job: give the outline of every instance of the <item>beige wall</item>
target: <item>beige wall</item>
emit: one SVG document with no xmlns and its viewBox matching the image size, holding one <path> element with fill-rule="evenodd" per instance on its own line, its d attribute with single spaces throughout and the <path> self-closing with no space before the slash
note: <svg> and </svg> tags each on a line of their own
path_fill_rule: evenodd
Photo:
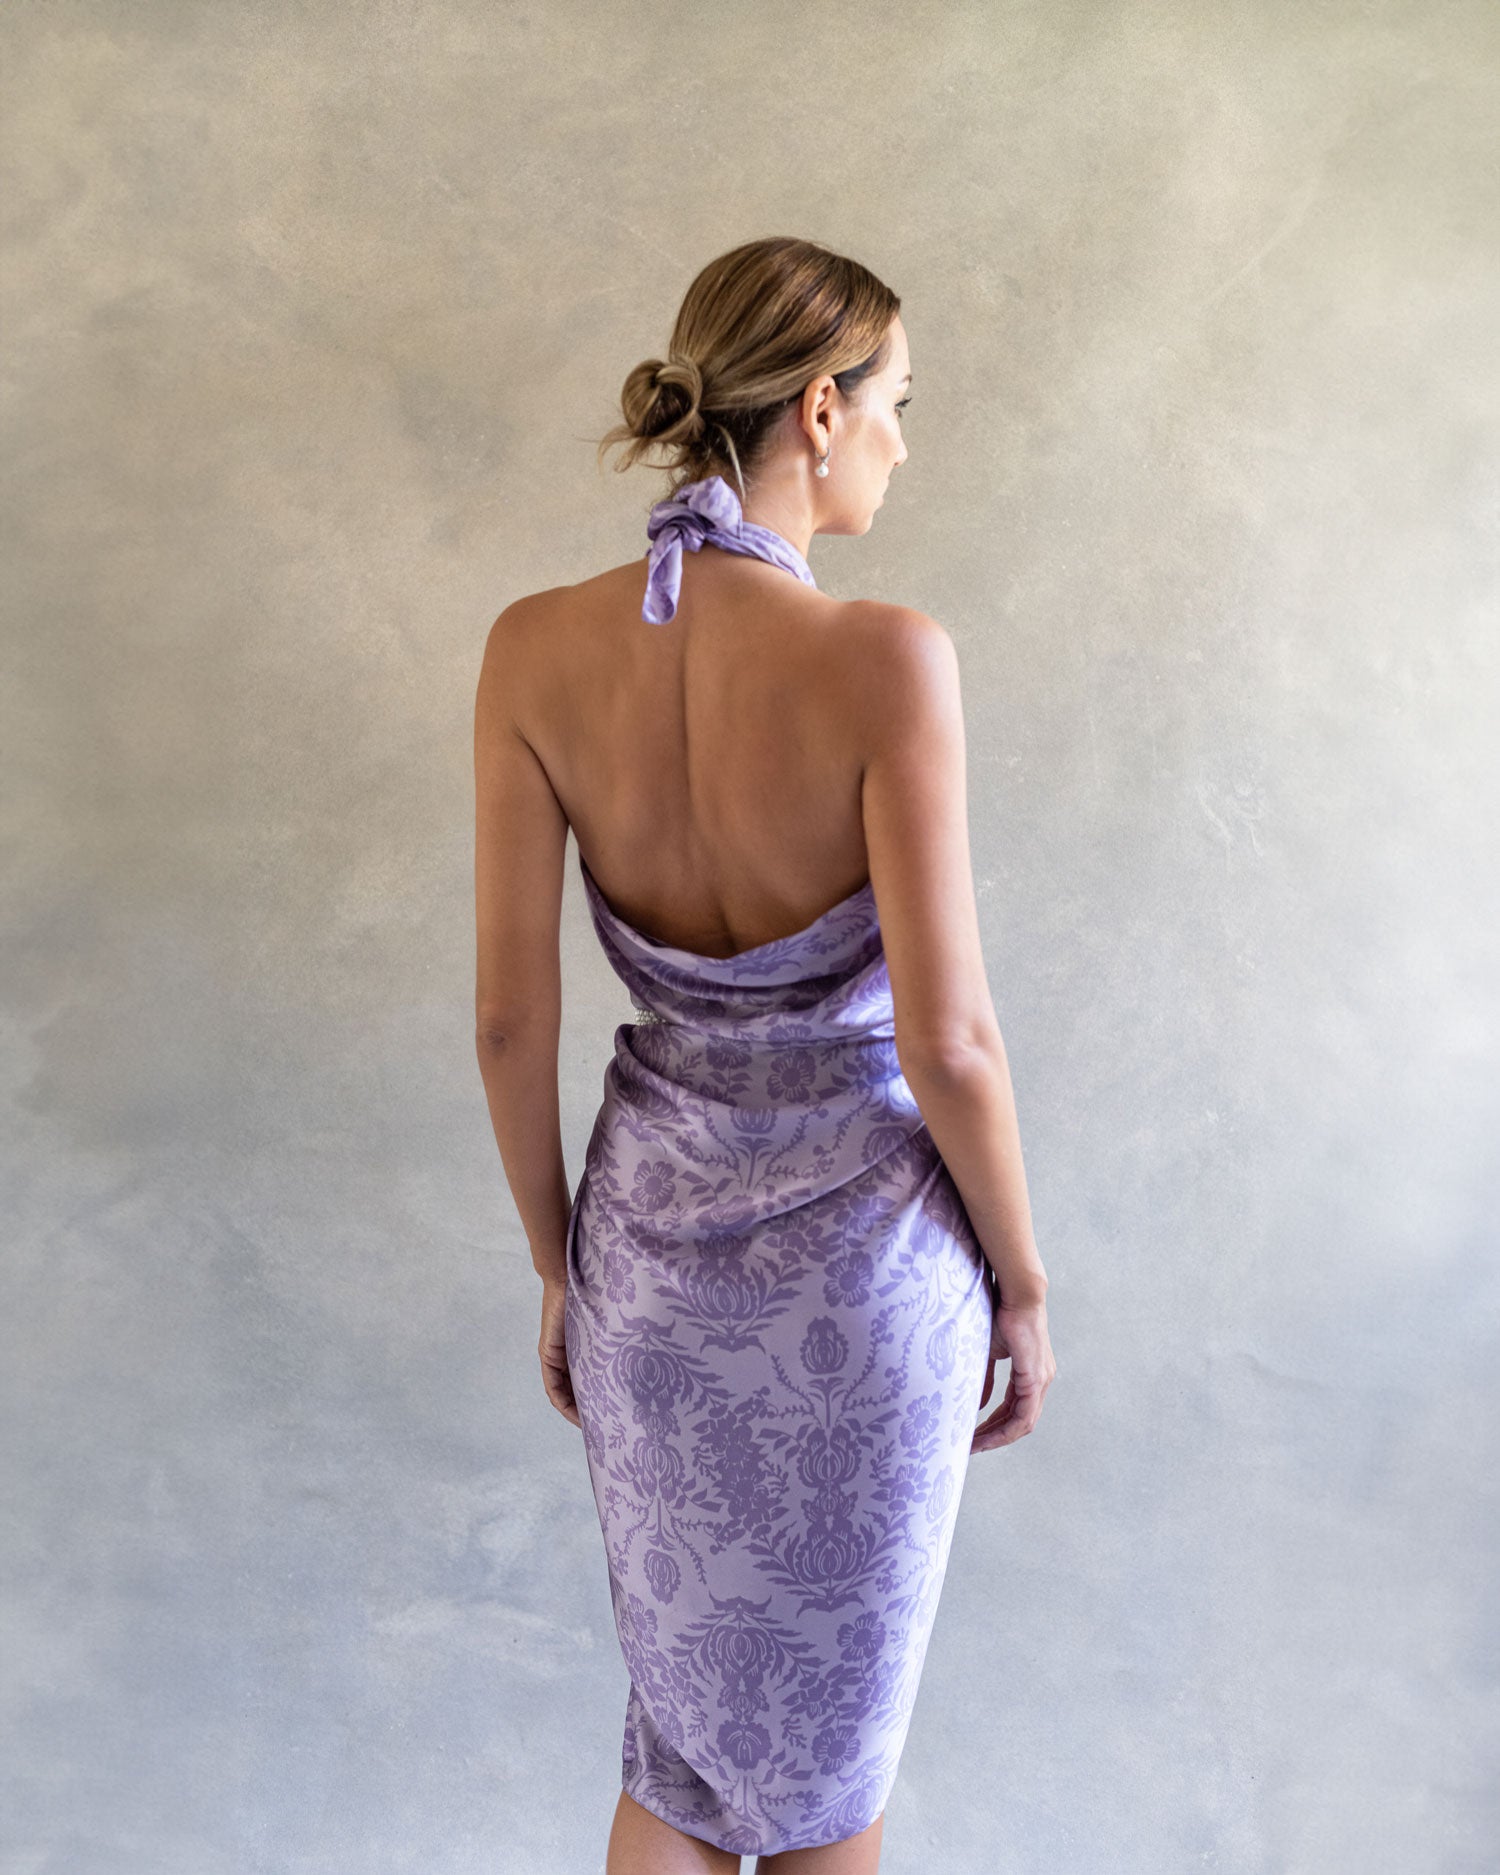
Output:
<svg viewBox="0 0 1500 1875">
<path fill-rule="evenodd" d="M 901 1779 L 887 1814 L 885 1870 L 1477 1875 L 1496 1852 L 1495 1544 L 1497 591 L 1500 15 L 1492 4 L 1027 5 L 81 5 L 14 6 L 3 17 L 4 916 L 5 1248 L 0 1864 L 8 1875 L 505 1875 L 602 1868 L 626 1690 L 579 1436 L 545 1403 L 536 1369 L 537 1285 L 508 1202 L 471 1048 L 470 707 L 486 626 L 509 599 L 642 553 L 653 477 L 596 475 L 592 450 L 627 367 L 659 346 L 696 267 L 753 234 L 798 231 L 858 254 L 901 292 L 917 378 L 906 465 L 868 538 L 814 543 L 820 585 L 919 605 L 955 633 L 967 692 L 974 850 L 991 975 L 1013 1062 L 1061 1373 L 1035 1437 L 974 1462 Z M 563 1102 L 575 1177 L 624 996 L 596 948 L 570 858 Z"/>
</svg>

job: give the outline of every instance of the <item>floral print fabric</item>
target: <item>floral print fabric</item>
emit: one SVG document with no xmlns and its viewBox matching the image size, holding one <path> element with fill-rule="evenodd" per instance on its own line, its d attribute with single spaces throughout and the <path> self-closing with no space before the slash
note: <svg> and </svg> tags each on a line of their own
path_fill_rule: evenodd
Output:
<svg viewBox="0 0 1500 1875">
<path fill-rule="evenodd" d="M 614 913 L 579 857 L 594 928 L 640 1019 L 619 1026 L 568 1227 L 565 1344 L 605 1548 L 615 1625 L 630 1680 L 622 1757 L 623 1789 L 681 1831 L 746 1856 L 829 1843 L 859 1833 L 883 1810 L 896 1777 L 943 1580 L 988 1361 L 996 1288 L 961 1201 L 898 1066 L 890 988 L 872 888 L 867 884 L 795 935 L 718 960 L 651 939 Z"/>
</svg>

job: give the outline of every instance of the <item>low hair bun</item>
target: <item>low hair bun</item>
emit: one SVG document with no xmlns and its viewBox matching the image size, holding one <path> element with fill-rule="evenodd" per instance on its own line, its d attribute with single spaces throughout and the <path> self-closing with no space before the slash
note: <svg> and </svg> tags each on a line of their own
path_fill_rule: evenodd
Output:
<svg viewBox="0 0 1500 1875">
<path fill-rule="evenodd" d="M 702 371 L 696 361 L 682 354 L 671 354 L 666 361 L 656 361 L 654 380 L 656 397 L 650 434 L 655 437 L 670 429 L 676 440 L 690 442 L 700 435 L 705 425 L 702 409 L 704 386 Z"/>
<path fill-rule="evenodd" d="M 705 425 L 700 406 L 703 389 L 702 373 L 694 360 L 675 354 L 665 360 L 654 358 L 643 361 L 629 376 L 621 402 L 633 435 L 643 441 L 659 441 L 675 446 L 695 441 Z"/>
<path fill-rule="evenodd" d="M 660 387 L 678 387 L 685 393 L 689 409 L 701 408 L 704 393 L 703 375 L 698 362 L 678 352 L 657 366 L 657 382 Z"/>
<path fill-rule="evenodd" d="M 629 372 L 620 395 L 622 422 L 613 425 L 598 441 L 598 461 L 618 445 L 617 470 L 654 458 L 676 487 L 714 473 L 732 477 L 742 501 L 755 474 L 786 435 L 784 419 L 812 378 L 830 374 L 842 396 L 853 401 L 889 356 L 891 326 L 902 304 L 898 296 L 859 262 L 797 237 L 768 236 L 735 247 L 698 271 L 682 302 L 663 358 L 644 359 Z"/>
</svg>

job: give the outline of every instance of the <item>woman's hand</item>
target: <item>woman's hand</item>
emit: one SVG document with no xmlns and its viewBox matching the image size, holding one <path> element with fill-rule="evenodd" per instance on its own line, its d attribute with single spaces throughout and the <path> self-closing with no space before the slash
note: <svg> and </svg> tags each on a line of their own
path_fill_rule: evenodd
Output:
<svg viewBox="0 0 1500 1875">
<path fill-rule="evenodd" d="M 1058 1369 L 1051 1351 L 1044 1300 L 1028 1306 L 1014 1307 L 998 1306 L 994 1315 L 990 1364 L 979 1405 L 982 1410 L 994 1391 L 995 1362 L 1009 1357 L 1011 1367 L 1008 1386 L 1001 1405 L 975 1428 L 970 1454 L 1012 1443 L 1030 1432 L 1038 1421 L 1044 1395 Z"/>
<path fill-rule="evenodd" d="M 539 1349 L 544 1388 L 549 1400 L 570 1423 L 581 1429 L 581 1421 L 575 1401 L 567 1360 L 564 1327 L 567 1286 L 565 1281 L 560 1283 L 544 1283 Z"/>
</svg>

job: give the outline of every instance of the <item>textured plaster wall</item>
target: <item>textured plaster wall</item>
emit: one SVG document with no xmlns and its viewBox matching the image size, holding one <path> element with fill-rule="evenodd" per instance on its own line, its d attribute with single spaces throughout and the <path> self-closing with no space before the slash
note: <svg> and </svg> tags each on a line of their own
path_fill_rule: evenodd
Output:
<svg viewBox="0 0 1500 1875">
<path fill-rule="evenodd" d="M 1497 499 L 1500 495 L 1500 16 L 1488 1 L 1261 4 L 281 5 L 45 3 L 0 21 L 3 134 L 3 1203 L 0 1866 L 5 1875 L 501 1875 L 603 1869 L 626 1688 L 579 1436 L 545 1403 L 536 1367 L 537 1285 L 506 1194 L 472 1051 L 470 710 L 484 631 L 507 600 L 637 555 L 654 478 L 596 476 L 591 451 L 627 367 L 659 347 L 695 268 L 738 239 L 789 229 L 861 255 L 903 293 L 917 379 L 908 462 L 868 538 L 814 543 L 821 585 L 920 605 L 954 632 L 967 686 L 974 851 L 989 966 L 1015 1073 L 1061 1373 L 1034 1438 L 974 1462 L 886 1842 L 885 1869 L 1108 1875 L 1473 1875 L 1496 1864 L 1496 1154 Z M 625 997 L 596 949 L 569 854 L 563 1103 L 575 1177 Z"/>
</svg>

